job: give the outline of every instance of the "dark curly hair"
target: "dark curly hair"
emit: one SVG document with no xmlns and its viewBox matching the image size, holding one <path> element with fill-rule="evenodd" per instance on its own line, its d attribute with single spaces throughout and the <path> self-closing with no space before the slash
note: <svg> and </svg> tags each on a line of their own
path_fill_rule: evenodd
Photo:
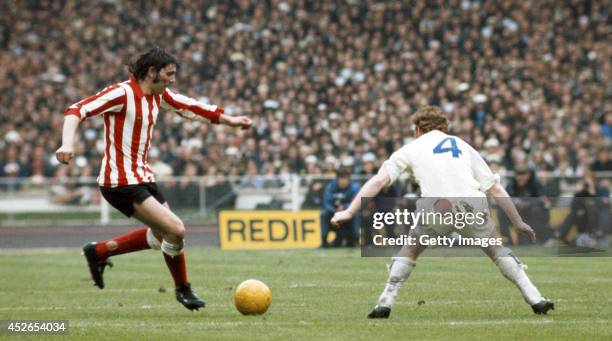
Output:
<svg viewBox="0 0 612 341">
<path fill-rule="evenodd" d="M 141 80 L 145 78 L 150 67 L 153 67 L 157 72 L 168 65 L 172 64 L 176 65 L 177 69 L 180 68 L 176 57 L 159 47 L 155 47 L 147 52 L 138 56 L 138 58 L 127 63 L 130 72 L 134 75 L 136 79 Z"/>
</svg>

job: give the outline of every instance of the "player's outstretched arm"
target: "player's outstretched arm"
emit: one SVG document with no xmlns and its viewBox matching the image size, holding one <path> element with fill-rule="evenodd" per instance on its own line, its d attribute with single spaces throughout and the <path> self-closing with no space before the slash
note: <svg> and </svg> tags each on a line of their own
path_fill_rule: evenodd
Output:
<svg viewBox="0 0 612 341">
<path fill-rule="evenodd" d="M 64 117 L 64 122 L 62 132 L 62 145 L 56 152 L 56 157 L 59 162 L 64 164 L 68 164 L 70 160 L 74 157 L 74 139 L 76 132 L 78 126 L 80 122 L 80 118 L 74 115 L 68 115 Z"/>
<path fill-rule="evenodd" d="M 382 189 L 390 184 L 390 178 L 383 167 L 378 174 L 368 180 L 359 191 L 352 201 L 348 208 L 342 211 L 335 213 L 330 223 L 337 228 L 340 224 L 351 219 L 357 212 L 360 208 L 362 198 L 373 197 L 377 195 Z"/>
<path fill-rule="evenodd" d="M 495 183 L 486 193 L 492 196 L 508 217 L 513 226 L 521 233 L 525 234 L 530 238 L 532 242 L 536 242 L 536 235 L 532 228 L 528 224 L 524 222 L 522 218 L 518 212 L 514 203 L 507 192 L 500 183 Z"/>
<path fill-rule="evenodd" d="M 243 129 L 247 129 L 251 127 L 252 123 L 251 119 L 245 116 L 235 116 L 235 117 L 224 114 L 224 109 L 219 106 L 202 103 L 193 98 L 176 93 L 169 89 L 166 89 L 162 95 L 162 99 L 161 106 L 167 109 L 174 110 L 176 113 L 185 118 L 197 121 L 202 121 L 209 120 L 214 123 L 222 124 L 233 127 L 239 127 Z"/>
<path fill-rule="evenodd" d="M 252 125 L 252 120 L 246 116 L 230 116 L 223 114 L 222 113 L 219 117 L 219 122 L 220 124 L 224 124 L 233 127 L 239 127 L 244 130 L 250 128 Z"/>
</svg>

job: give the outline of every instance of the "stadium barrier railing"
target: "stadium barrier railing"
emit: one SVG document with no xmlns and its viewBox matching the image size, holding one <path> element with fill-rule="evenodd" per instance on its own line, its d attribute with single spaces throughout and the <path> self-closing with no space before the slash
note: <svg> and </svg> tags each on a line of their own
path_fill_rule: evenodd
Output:
<svg viewBox="0 0 612 341">
<path fill-rule="evenodd" d="M 175 176 L 158 178 L 157 183 L 171 206 L 187 223 L 208 224 L 216 224 L 218 211 L 222 209 L 257 210 L 270 209 L 296 211 L 303 209 L 320 209 L 321 201 L 312 198 L 322 198 L 324 185 L 335 176 L 290 175 L 226 176 L 201 176 L 195 177 Z M 61 223 L 87 226 L 125 224 L 128 220 L 102 199 L 95 178 L 71 177 L 61 178 L 27 177 L 29 178 L 0 177 L 0 226 L 35 226 Z M 580 176 L 563 176 L 547 173 L 537 173 L 544 186 L 548 196 L 562 199 L 572 196 L 581 180 Z M 403 177 L 398 185 L 401 195 L 416 196 L 416 189 L 408 177 Z M 610 189 L 612 178 L 612 172 L 595 173 L 599 183 Z M 352 180 L 364 183 L 368 177 L 356 175 Z M 558 200 L 553 204 L 567 207 L 569 200 Z M 507 183 L 512 176 L 512 172 L 503 175 L 502 183 Z M 321 182 L 317 189 L 313 189 L 314 182 Z"/>
</svg>

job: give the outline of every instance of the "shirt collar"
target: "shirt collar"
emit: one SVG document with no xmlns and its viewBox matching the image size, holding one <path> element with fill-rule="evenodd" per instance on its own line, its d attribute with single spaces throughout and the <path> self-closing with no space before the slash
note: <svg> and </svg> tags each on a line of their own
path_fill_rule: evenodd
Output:
<svg viewBox="0 0 612 341">
<path fill-rule="evenodd" d="M 142 98 L 144 95 L 142 91 L 142 90 L 138 84 L 138 82 L 135 76 L 133 74 L 131 75 L 130 76 L 129 83 L 133 90 L 134 94 L 137 98 Z"/>
</svg>

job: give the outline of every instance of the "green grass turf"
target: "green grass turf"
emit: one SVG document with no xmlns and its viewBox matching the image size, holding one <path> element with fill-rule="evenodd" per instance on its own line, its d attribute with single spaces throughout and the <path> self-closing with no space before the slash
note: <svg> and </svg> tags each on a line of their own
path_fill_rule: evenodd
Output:
<svg viewBox="0 0 612 341">
<path fill-rule="evenodd" d="M 187 254 L 190 279 L 197 292 L 207 303 L 206 309 L 190 313 L 175 301 L 170 279 L 161 255 L 151 251 L 114 257 L 115 267 L 106 273 L 107 288 L 102 290 L 92 287 L 84 260 L 77 250 L 53 252 L 4 251 L 0 253 L 0 319 L 66 319 L 70 321 L 69 336 L 52 336 L 57 339 L 204 340 L 227 339 L 236 340 L 354 340 L 451 339 L 612 339 L 612 258 L 526 258 L 528 274 L 545 295 L 555 300 L 557 309 L 546 316 L 535 316 L 523 301 L 517 289 L 500 274 L 495 266 L 486 258 L 445 258 L 423 257 L 405 286 L 389 320 L 369 320 L 364 317 L 372 308 L 386 279 L 386 258 L 361 258 L 358 250 L 225 251 L 213 248 L 190 248 Z M 264 316 L 242 316 L 233 308 L 232 293 L 238 283 L 249 278 L 257 278 L 267 283 L 274 294 L 270 309 Z"/>
</svg>

